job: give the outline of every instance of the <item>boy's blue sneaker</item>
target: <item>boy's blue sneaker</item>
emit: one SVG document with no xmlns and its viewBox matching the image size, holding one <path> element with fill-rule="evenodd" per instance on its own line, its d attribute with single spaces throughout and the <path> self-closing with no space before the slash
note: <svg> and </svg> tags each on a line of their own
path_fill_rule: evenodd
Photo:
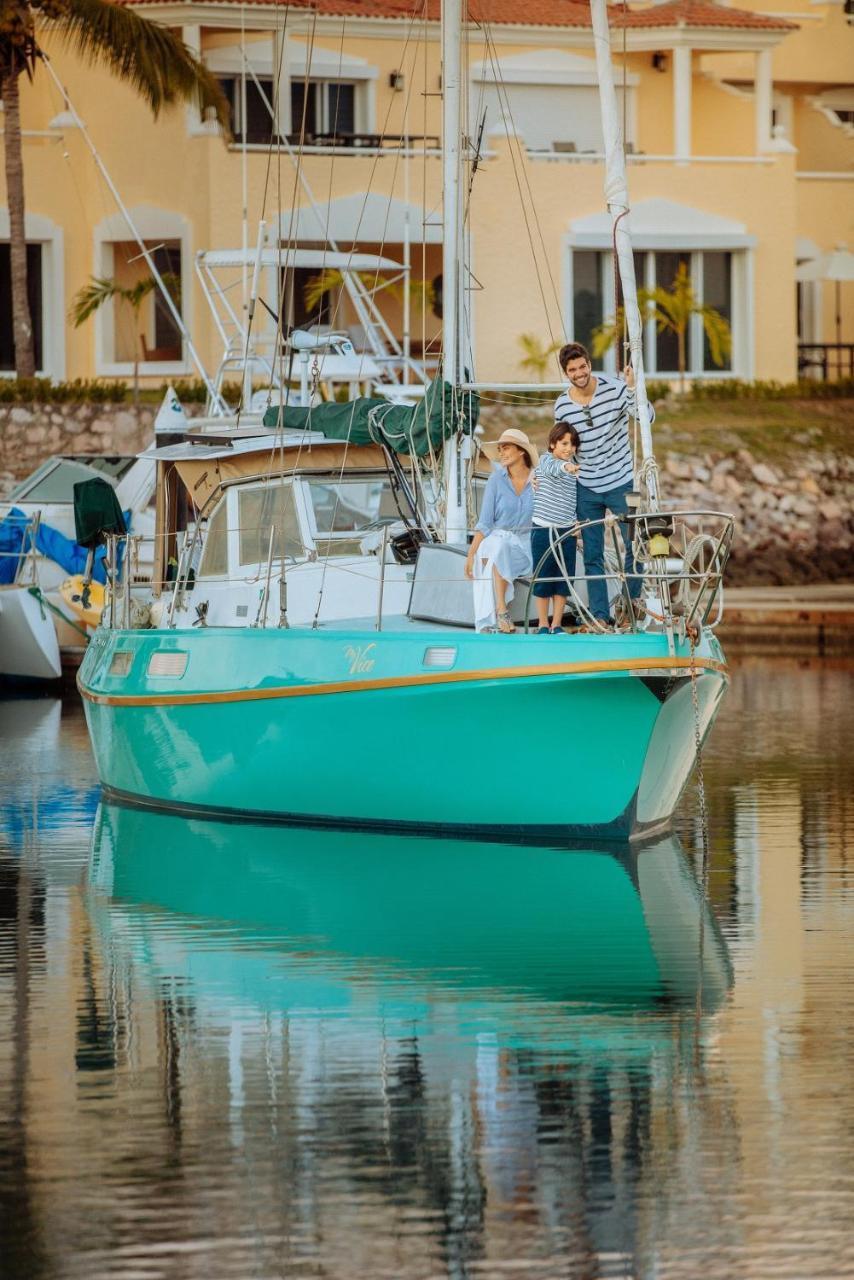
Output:
<svg viewBox="0 0 854 1280">
<path fill-rule="evenodd" d="M 545 634 L 551 634 L 551 629 L 547 626 L 542 626 L 537 629 L 536 634 L 540 635 Z"/>
</svg>

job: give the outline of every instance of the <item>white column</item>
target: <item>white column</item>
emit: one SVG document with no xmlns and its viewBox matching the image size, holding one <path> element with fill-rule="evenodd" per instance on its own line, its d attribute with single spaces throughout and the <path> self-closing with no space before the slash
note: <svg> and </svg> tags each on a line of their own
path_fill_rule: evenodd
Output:
<svg viewBox="0 0 854 1280">
<path fill-rule="evenodd" d="M 279 130 L 283 135 L 294 131 L 291 114 L 290 78 L 287 41 L 277 29 L 272 34 L 272 61 L 274 86 L 278 74 L 277 122 Z"/>
<path fill-rule="evenodd" d="M 692 85 L 692 48 L 680 45 L 673 48 L 673 119 L 674 153 L 677 159 L 688 160 L 691 155 Z"/>
<path fill-rule="evenodd" d="M 201 27 L 197 25 L 186 25 L 181 28 L 181 37 L 185 45 L 197 59 L 201 60 Z M 185 112 L 188 133 L 192 134 L 198 132 L 203 123 L 200 111 L 195 102 L 187 105 Z"/>
<path fill-rule="evenodd" d="M 765 49 L 756 52 L 754 81 L 756 137 L 756 153 L 760 154 L 770 149 L 771 141 L 771 123 L 773 83 L 772 74 L 772 49 Z"/>
</svg>

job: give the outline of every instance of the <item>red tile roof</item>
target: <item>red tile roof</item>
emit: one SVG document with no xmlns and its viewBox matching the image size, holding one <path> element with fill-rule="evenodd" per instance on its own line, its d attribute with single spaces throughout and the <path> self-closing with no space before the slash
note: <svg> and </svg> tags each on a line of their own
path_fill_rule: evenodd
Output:
<svg viewBox="0 0 854 1280">
<path fill-rule="evenodd" d="M 797 25 L 784 19 L 723 5 L 711 0 L 668 0 L 642 9 L 625 9 L 619 4 L 610 5 L 610 23 L 613 28 L 664 29 L 675 27 L 781 31 L 797 29 Z M 583 0 L 468 0 L 468 15 L 473 21 L 527 27 L 589 28 L 591 24 L 589 5 Z M 372 18 L 409 18 L 426 15 L 429 20 L 439 20 L 441 0 L 286 0 L 291 9 L 316 9 L 320 15 Z M 170 0 L 120 0 L 124 3 L 154 4 Z M 224 5 L 239 7 L 239 0 L 218 0 Z M 275 0 L 248 0 L 253 3 L 270 5 Z"/>
</svg>

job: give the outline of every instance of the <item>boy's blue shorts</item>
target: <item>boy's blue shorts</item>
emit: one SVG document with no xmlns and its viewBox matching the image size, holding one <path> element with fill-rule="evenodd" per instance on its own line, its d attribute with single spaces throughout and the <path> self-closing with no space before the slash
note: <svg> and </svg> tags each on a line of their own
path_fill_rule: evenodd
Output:
<svg viewBox="0 0 854 1280">
<path fill-rule="evenodd" d="M 556 541 L 563 535 L 569 532 L 569 527 L 555 527 L 551 528 L 534 526 L 531 533 L 531 543 L 533 570 L 536 571 L 541 558 L 548 551 L 547 557 L 539 571 L 537 580 L 533 587 L 533 595 L 544 598 L 556 595 L 566 597 L 569 593 L 563 570 L 553 552 L 550 551 L 552 540 Z M 567 575 L 571 582 L 575 577 L 577 542 L 575 537 L 569 536 L 560 546 L 559 553 L 565 565 Z"/>
</svg>

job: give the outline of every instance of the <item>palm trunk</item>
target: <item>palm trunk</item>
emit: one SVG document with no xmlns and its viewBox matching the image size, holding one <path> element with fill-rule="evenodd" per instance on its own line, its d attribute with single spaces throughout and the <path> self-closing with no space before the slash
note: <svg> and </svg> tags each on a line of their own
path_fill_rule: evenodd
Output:
<svg viewBox="0 0 854 1280">
<path fill-rule="evenodd" d="M 686 353 L 685 328 L 677 330 L 678 352 L 678 366 L 680 386 L 680 393 L 684 394 L 686 387 L 685 369 L 686 363 Z"/>
<path fill-rule="evenodd" d="M 18 72 L 10 71 L 2 79 L 2 98 L 4 106 L 4 136 L 5 166 L 10 224 L 10 245 L 13 334 L 17 378 L 32 378 L 35 374 L 35 359 L 32 321 L 28 297 L 25 222 L 24 182 L 19 101 Z"/>
</svg>

